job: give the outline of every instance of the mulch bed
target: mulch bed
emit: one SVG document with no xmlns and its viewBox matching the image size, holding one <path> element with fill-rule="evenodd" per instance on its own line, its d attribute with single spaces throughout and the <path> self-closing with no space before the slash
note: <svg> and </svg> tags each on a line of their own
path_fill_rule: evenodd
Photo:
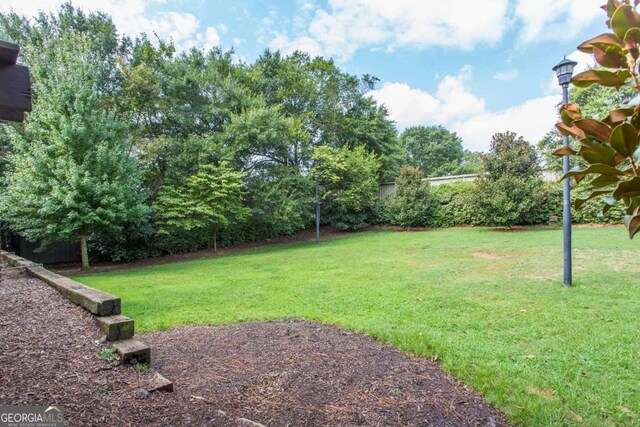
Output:
<svg viewBox="0 0 640 427">
<path fill-rule="evenodd" d="M 260 426 L 507 426 L 506 419 L 476 394 L 444 373 L 436 362 L 406 355 L 363 335 L 307 321 L 289 321 L 269 323 L 248 323 L 219 327 L 193 326 L 142 334 L 136 337 L 152 347 L 152 366 L 175 383 L 174 393 L 156 392 L 143 399 L 137 395 L 151 373 L 143 374 L 134 366 L 116 366 L 98 356 L 99 350 L 107 348 L 91 315 L 69 302 L 44 283 L 32 278 L 3 278 L 0 282 L 0 405 L 63 405 L 68 426 Z"/>
</svg>

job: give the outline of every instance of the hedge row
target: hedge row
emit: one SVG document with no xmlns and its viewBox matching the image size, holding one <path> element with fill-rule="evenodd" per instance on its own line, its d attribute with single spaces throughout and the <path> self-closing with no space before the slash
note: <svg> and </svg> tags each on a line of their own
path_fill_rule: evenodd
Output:
<svg viewBox="0 0 640 427">
<path fill-rule="evenodd" d="M 424 225 L 435 227 L 448 227 L 468 225 L 492 225 L 492 218 L 484 218 L 475 207 L 475 182 L 463 182 L 461 183 L 445 184 L 431 187 L 431 196 L 433 207 L 428 218 L 424 218 Z M 535 193 L 535 208 L 531 210 L 521 225 L 549 224 L 562 219 L 562 185 L 558 183 L 543 183 L 541 191 Z M 602 202 L 595 199 L 587 202 L 578 210 L 572 207 L 572 223 L 622 224 L 624 220 L 624 213 L 621 207 L 615 207 L 604 215 L 601 214 Z M 578 186 L 572 189 L 572 199 L 589 195 L 589 190 L 584 186 Z"/>
</svg>

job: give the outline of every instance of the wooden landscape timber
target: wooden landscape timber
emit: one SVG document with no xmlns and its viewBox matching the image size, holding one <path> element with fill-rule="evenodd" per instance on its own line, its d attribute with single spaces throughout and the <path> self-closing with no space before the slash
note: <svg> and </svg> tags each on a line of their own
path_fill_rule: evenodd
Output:
<svg viewBox="0 0 640 427">
<path fill-rule="evenodd" d="M 134 359 L 138 363 L 151 363 L 151 352 L 149 346 L 134 339 L 134 320 L 121 314 L 121 302 L 120 298 L 93 288 L 86 286 L 66 277 L 50 271 L 40 265 L 12 253 L 0 250 L 0 258 L 13 269 L 22 269 L 28 274 L 45 282 L 75 304 L 80 306 L 93 314 L 99 328 L 105 335 L 105 340 L 113 343 L 114 350 L 118 353 L 121 363 L 131 363 Z M 172 383 L 157 373 L 156 384 L 152 390 L 172 391 Z"/>
<path fill-rule="evenodd" d="M 23 122 L 25 117 L 25 112 L 30 112 L 32 108 L 31 87 L 29 69 L 24 66 L 16 64 L 19 53 L 19 46 L 14 44 L 0 41 L 0 121 L 11 122 Z"/>
</svg>

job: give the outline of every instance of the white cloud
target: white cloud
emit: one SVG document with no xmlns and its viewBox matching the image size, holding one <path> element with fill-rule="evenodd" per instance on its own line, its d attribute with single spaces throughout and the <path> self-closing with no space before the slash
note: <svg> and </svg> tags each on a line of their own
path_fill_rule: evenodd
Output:
<svg viewBox="0 0 640 427">
<path fill-rule="evenodd" d="M 194 14 L 170 11 L 150 13 L 149 7 L 154 5 L 165 4 L 167 0 L 72 0 L 73 5 L 85 11 L 102 11 L 109 14 L 120 32 L 132 36 L 145 32 L 151 35 L 155 33 L 162 38 L 172 38 L 178 49 L 187 49 L 197 45 L 204 45 L 208 47 L 220 45 L 220 39 L 219 35 L 214 27 L 208 27 L 203 31 L 199 20 Z M 50 12 L 55 12 L 65 0 L 40 1 L 36 0 L 3 0 L 0 4 L 0 12 L 8 12 L 12 10 L 26 16 L 35 16 L 39 11 Z M 221 32 L 225 32 L 226 26 L 221 23 L 218 27 Z"/>
<path fill-rule="evenodd" d="M 544 40 L 561 40 L 578 35 L 596 19 L 601 18 L 604 23 L 606 16 L 599 6 L 603 5 L 603 0 L 517 0 L 514 15 L 523 25 L 519 38 L 521 43 L 529 43 Z"/>
<path fill-rule="evenodd" d="M 488 150 L 492 135 L 498 132 L 513 131 L 534 145 L 553 127 L 557 120 L 557 112 L 556 107 L 560 100 L 558 96 L 546 96 L 529 100 L 520 105 L 515 106 L 502 111 L 494 112 L 485 112 L 462 121 L 452 123 L 451 127 L 464 141 L 467 149 L 483 151 Z"/>
<path fill-rule="evenodd" d="M 286 34 L 278 34 L 271 42 L 269 45 L 270 49 L 275 50 L 279 50 L 283 52 L 289 53 L 297 50 L 305 52 L 312 56 L 320 56 L 323 54 L 323 50 L 317 41 L 309 37 L 299 37 L 291 41 Z"/>
<path fill-rule="evenodd" d="M 492 112 L 486 110 L 485 101 L 472 93 L 464 85 L 471 77 L 471 67 L 467 65 L 455 76 L 445 75 L 440 81 L 434 94 L 411 87 L 407 84 L 387 82 L 380 89 L 371 92 L 371 96 L 377 101 L 386 105 L 390 112 L 391 119 L 395 121 L 400 129 L 417 125 L 443 125 L 459 134 L 463 139 L 465 147 L 472 150 L 486 151 L 489 147 L 491 136 L 497 132 L 514 131 L 532 143 L 536 143 L 540 139 L 550 130 L 556 121 L 556 106 L 560 100 L 556 94 L 533 99 L 502 111 Z"/>
<path fill-rule="evenodd" d="M 287 52 L 295 48 L 310 48 L 316 53 L 320 48 L 323 54 L 345 60 L 350 58 L 358 48 L 384 47 L 387 51 L 402 46 L 419 49 L 436 46 L 455 47 L 468 50 L 480 44 L 493 44 L 500 40 L 507 26 L 508 0 L 487 0 L 480 2 L 443 2 L 439 0 L 398 0 L 391 2 L 384 0 L 329 0 L 329 9 L 316 8 L 314 14 L 309 14 L 310 3 L 305 3 L 305 10 L 300 12 L 311 15 L 307 29 L 293 38 L 278 32 L 274 38 L 273 46 L 279 46 Z"/>
<path fill-rule="evenodd" d="M 485 106 L 484 101 L 466 90 L 465 84 L 471 77 L 471 66 L 465 65 L 456 76 L 446 75 L 439 83 L 435 95 L 409 86 L 403 83 L 384 83 L 380 89 L 369 93 L 377 101 L 386 105 L 390 112 L 391 117 L 401 129 L 410 126 L 424 124 L 439 124 L 450 123 L 457 117 L 467 117 L 483 113 Z"/>
<path fill-rule="evenodd" d="M 516 79 L 519 74 L 520 73 L 516 70 L 506 70 L 508 71 L 498 72 L 494 74 L 493 79 L 500 81 L 511 81 Z"/>
<path fill-rule="evenodd" d="M 468 50 L 484 44 L 491 45 L 501 40 L 508 30 L 515 29 L 519 43 L 526 44 L 544 40 L 560 40 L 579 35 L 597 19 L 606 17 L 599 7 L 605 0 L 492 0 L 457 2 L 446 2 L 439 0 L 394 0 L 329 0 L 326 7 L 317 6 L 314 1 L 298 0 L 297 14 L 294 18 L 293 34 L 284 34 L 280 28 L 274 31 L 277 20 L 264 21 L 273 40 L 272 47 L 278 46 L 287 53 L 295 49 L 312 49 L 315 55 L 320 49 L 322 54 L 346 61 L 359 49 L 392 51 L 400 47 L 422 50 L 431 47 L 450 47 Z"/>
</svg>

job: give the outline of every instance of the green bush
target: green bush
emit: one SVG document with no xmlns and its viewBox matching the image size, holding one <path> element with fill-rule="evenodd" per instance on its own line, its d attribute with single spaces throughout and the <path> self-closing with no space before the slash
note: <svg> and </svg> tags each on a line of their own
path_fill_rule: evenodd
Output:
<svg viewBox="0 0 640 427">
<path fill-rule="evenodd" d="M 431 192 L 433 209 L 430 216 L 429 225 L 433 227 L 449 227 L 465 225 L 475 225 L 478 221 L 476 212 L 472 204 L 472 199 L 474 186 L 474 182 L 461 182 L 459 183 L 443 184 L 431 187 Z"/>
<path fill-rule="evenodd" d="M 470 225 L 484 225 L 492 222 L 481 214 L 476 207 L 475 183 L 471 182 L 462 182 L 440 185 L 431 187 L 431 194 L 433 207 L 428 225 L 434 227 L 448 227 Z M 538 184 L 538 188 L 531 192 L 530 210 L 520 217 L 518 223 L 520 225 L 536 225 L 553 223 L 556 218 L 558 223 L 562 223 L 562 183 L 556 182 Z M 613 207 L 606 215 L 601 214 L 601 202 L 594 200 L 589 200 L 578 210 L 572 207 L 572 223 L 577 224 L 622 224 L 624 220 L 624 212 L 622 207 Z M 580 186 L 572 188 L 572 200 L 590 194 L 590 189 Z"/>
<path fill-rule="evenodd" d="M 418 227 L 428 225 L 433 206 L 429 182 L 425 180 L 422 172 L 419 168 L 410 166 L 403 166 L 400 171 L 400 174 L 396 180 L 396 192 L 392 195 L 384 200 L 382 207 L 382 217 L 387 224 L 404 227 Z"/>
</svg>

